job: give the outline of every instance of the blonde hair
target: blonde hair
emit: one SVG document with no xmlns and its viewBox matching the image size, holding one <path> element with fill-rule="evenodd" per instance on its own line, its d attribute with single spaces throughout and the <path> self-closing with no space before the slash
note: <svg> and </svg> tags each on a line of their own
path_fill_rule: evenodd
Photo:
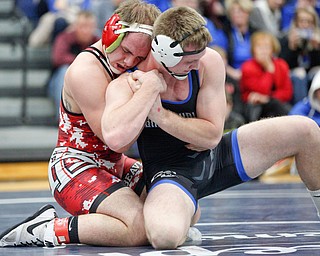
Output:
<svg viewBox="0 0 320 256">
<path fill-rule="evenodd" d="M 77 14 L 76 18 L 77 16 L 77 18 L 82 17 L 88 19 L 92 19 L 90 18 L 94 19 L 96 18 L 93 12 L 85 10 L 80 10 Z"/>
<path fill-rule="evenodd" d="M 229 16 L 231 8 L 233 5 L 238 4 L 242 10 L 243 10 L 248 13 L 252 13 L 251 12 L 254 6 L 252 0 L 226 0 L 225 3 L 225 7 L 227 15 Z"/>
<path fill-rule="evenodd" d="M 296 9 L 294 16 L 289 29 L 289 33 L 298 29 L 298 18 L 299 14 L 304 13 L 311 15 L 313 19 L 313 23 L 312 34 L 313 36 L 320 37 L 319 18 L 316 11 L 312 6 L 307 6 L 309 7 L 301 7 Z M 310 40 L 307 40 L 305 46 L 303 42 L 301 42 L 299 43 L 299 47 L 306 49 L 309 51 L 313 50 L 314 48 L 314 46 Z"/>
<path fill-rule="evenodd" d="M 281 47 L 278 39 L 272 34 L 268 32 L 264 31 L 256 31 L 258 32 L 254 32 L 251 37 L 251 53 L 253 56 L 253 50 L 255 46 L 257 41 L 262 39 L 267 40 L 269 39 L 271 41 L 272 45 L 273 52 L 276 56 L 277 55 L 280 53 L 281 49 Z"/>
<path fill-rule="evenodd" d="M 154 5 L 152 4 L 148 4 L 142 1 L 138 0 L 126 0 L 128 1 L 123 1 L 119 6 L 114 12 L 114 13 L 119 15 L 122 21 L 124 21 L 130 24 L 132 23 L 136 23 L 149 25 L 153 25 L 156 19 L 160 14 L 161 13 L 159 9 Z"/>
<path fill-rule="evenodd" d="M 211 34 L 206 27 L 206 22 L 204 18 L 195 10 L 189 7 L 183 6 L 178 7 L 174 7 L 169 9 L 164 12 L 159 16 L 154 24 L 154 36 L 161 35 L 165 35 L 177 41 L 181 41 L 180 45 L 183 48 L 189 45 L 192 45 L 199 49 L 205 48 L 212 40 Z"/>
<path fill-rule="evenodd" d="M 302 8 L 302 7 L 296 9 L 294 16 L 292 25 L 295 27 L 297 27 L 297 22 L 299 13 L 303 13 L 303 12 L 308 14 L 312 16 L 313 20 L 314 29 L 315 28 L 317 28 L 319 23 L 319 19 L 318 15 L 316 11 L 313 7 L 309 6 L 310 7 L 306 7 Z"/>
</svg>

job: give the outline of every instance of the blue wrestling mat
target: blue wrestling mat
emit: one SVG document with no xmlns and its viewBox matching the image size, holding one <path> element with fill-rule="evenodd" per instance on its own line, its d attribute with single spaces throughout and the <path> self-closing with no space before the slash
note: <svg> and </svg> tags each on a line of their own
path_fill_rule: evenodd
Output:
<svg viewBox="0 0 320 256">
<path fill-rule="evenodd" d="M 272 255 L 304 255 L 308 256 L 320 255 L 320 222 L 317 217 L 315 208 L 303 184 L 280 184 L 274 185 L 262 184 L 257 181 L 252 181 L 201 200 L 202 216 L 196 227 L 203 233 L 202 244 L 187 244 L 178 248 L 178 250 L 169 250 L 157 251 L 148 246 L 142 247 L 98 247 L 83 245 L 70 245 L 52 248 L 33 247 L 23 248 L 0 248 L 0 256 L 7 256 L 27 255 L 36 256 L 130 256 L 191 255 L 205 256 Z M 54 204 L 60 217 L 68 216 L 66 212 L 55 203 L 49 191 L 35 192 L 0 192 L 0 232 L 24 219 L 46 203 Z"/>
</svg>

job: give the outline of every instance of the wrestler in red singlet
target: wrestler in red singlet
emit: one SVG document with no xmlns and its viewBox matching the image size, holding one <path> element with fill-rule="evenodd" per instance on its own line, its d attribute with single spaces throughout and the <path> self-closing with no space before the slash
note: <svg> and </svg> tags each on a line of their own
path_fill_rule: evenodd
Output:
<svg viewBox="0 0 320 256">
<path fill-rule="evenodd" d="M 77 114 L 67 111 L 61 100 L 60 107 L 60 113 L 58 139 L 57 145 L 51 157 L 49 165 L 49 181 L 52 192 L 57 202 L 67 211 L 73 215 L 85 214 L 91 212 L 95 212 L 99 204 L 110 194 L 120 188 L 127 186 L 132 188 L 139 196 L 144 186 L 142 179 L 142 168 L 141 163 L 122 154 L 111 150 L 95 135 L 82 114 Z M 103 54 L 97 48 L 91 47 L 85 51 L 94 54 L 109 73 L 108 64 Z"/>
</svg>

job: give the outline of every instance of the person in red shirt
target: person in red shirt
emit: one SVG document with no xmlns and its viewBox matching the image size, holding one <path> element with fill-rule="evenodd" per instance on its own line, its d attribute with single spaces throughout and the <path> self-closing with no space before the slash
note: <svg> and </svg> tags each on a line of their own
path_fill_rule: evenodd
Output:
<svg viewBox="0 0 320 256">
<path fill-rule="evenodd" d="M 280 46 L 278 41 L 271 33 L 259 31 L 253 34 L 251 41 L 252 58 L 242 64 L 242 77 L 240 81 L 241 98 L 245 104 L 245 114 L 247 121 L 253 121 L 264 117 L 279 116 L 287 115 L 291 105 L 289 103 L 292 98 L 293 92 L 293 87 L 290 77 L 290 73 L 288 65 L 285 60 L 275 57 L 280 52 Z"/>
</svg>

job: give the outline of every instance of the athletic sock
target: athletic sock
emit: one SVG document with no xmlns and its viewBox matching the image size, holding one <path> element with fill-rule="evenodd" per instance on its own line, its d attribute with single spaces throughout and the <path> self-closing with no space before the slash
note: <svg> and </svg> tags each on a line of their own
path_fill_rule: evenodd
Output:
<svg viewBox="0 0 320 256">
<path fill-rule="evenodd" d="M 80 243 L 78 235 L 78 217 L 76 216 L 71 216 L 73 217 L 63 218 L 56 218 L 54 221 L 54 232 L 57 239 L 57 242 L 60 244 L 65 243 L 63 244 L 76 243 Z"/>
<path fill-rule="evenodd" d="M 313 191 L 308 190 L 311 196 L 313 202 L 317 210 L 318 217 L 320 218 L 320 188 L 319 190 Z"/>
<path fill-rule="evenodd" d="M 70 243 L 80 243 L 78 233 L 78 218 L 77 216 L 73 216 L 69 218 L 69 227 L 68 231 L 69 233 Z"/>
</svg>

